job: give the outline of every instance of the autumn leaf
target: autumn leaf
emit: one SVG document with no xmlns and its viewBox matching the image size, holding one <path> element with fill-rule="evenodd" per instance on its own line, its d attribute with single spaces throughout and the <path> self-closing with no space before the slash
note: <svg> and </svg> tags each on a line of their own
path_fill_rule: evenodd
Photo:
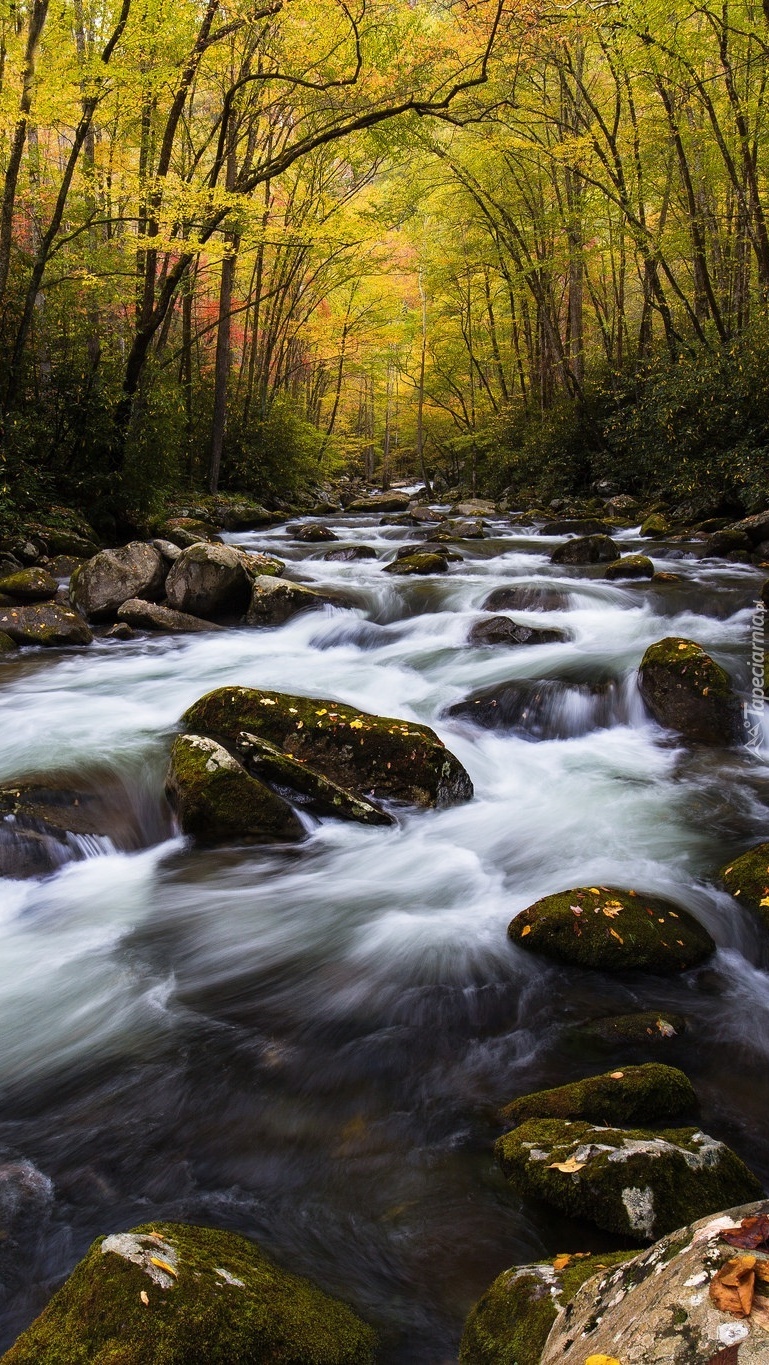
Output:
<svg viewBox="0 0 769 1365">
<path fill-rule="evenodd" d="M 621 907 L 614 908 L 610 906 L 606 905 L 602 908 L 603 915 L 609 918 L 615 918 L 620 913 Z"/>
<path fill-rule="evenodd" d="M 152 1256 L 150 1258 L 151 1264 L 157 1267 L 173 1277 L 174 1278 L 178 1278 L 178 1272 L 168 1262 L 156 1257 Z"/>
<path fill-rule="evenodd" d="M 573 1156 L 562 1162 L 550 1163 L 549 1168 L 557 1170 L 566 1173 L 575 1173 L 583 1168 L 587 1163 L 578 1161 Z"/>
<path fill-rule="evenodd" d="M 562 1254 L 557 1256 L 556 1256 L 552 1263 L 555 1270 L 558 1271 L 565 1269 L 572 1261 L 572 1255 L 568 1254 Z"/>
<path fill-rule="evenodd" d="M 604 1354 L 594 1354 L 586 1358 L 585 1365 L 622 1365 L 621 1361 L 615 1357 L 611 1357 Z"/>
<path fill-rule="evenodd" d="M 739 1227 L 725 1231 L 722 1235 L 722 1240 L 739 1249 L 754 1250 L 758 1248 L 769 1249 L 769 1215 L 763 1214 L 743 1219 Z"/>
<path fill-rule="evenodd" d="M 620 1071 L 616 1071 L 610 1074 L 610 1078 L 615 1079 L 620 1079 L 624 1078 L 624 1072 Z"/>
<path fill-rule="evenodd" d="M 624 944 L 624 940 L 618 932 L 612 928 L 609 932 L 614 937 L 622 944 Z"/>
<path fill-rule="evenodd" d="M 528 935 L 531 931 L 531 925 L 526 925 L 521 932 L 521 937 Z"/>
<path fill-rule="evenodd" d="M 139 1296 L 141 1301 L 145 1306 L 149 1306 L 149 1297 L 146 1291 L 142 1289 Z"/>
<path fill-rule="evenodd" d="M 750 1314 L 754 1296 L 756 1258 L 752 1255 L 729 1259 L 721 1268 L 711 1282 L 709 1292 L 711 1300 L 720 1311 L 727 1312 L 739 1317 L 746 1317 Z"/>
</svg>

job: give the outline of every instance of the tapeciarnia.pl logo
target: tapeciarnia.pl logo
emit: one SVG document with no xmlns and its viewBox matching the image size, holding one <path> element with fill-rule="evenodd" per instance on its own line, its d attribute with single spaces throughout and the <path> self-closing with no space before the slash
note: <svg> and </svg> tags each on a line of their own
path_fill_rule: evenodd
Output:
<svg viewBox="0 0 769 1365">
<path fill-rule="evenodd" d="M 757 754 L 760 750 L 762 745 L 762 721 L 766 699 L 765 694 L 766 672 L 765 638 L 766 632 L 766 607 L 760 599 L 755 606 L 751 623 L 750 699 L 744 703 L 744 711 L 747 735 L 747 747 Z"/>
</svg>

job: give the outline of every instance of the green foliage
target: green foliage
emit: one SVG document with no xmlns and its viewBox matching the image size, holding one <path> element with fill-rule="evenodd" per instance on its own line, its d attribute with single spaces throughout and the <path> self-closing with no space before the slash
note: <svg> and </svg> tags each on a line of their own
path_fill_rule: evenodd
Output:
<svg viewBox="0 0 769 1365">
<path fill-rule="evenodd" d="M 263 420 L 246 425 L 234 420 L 228 434 L 223 460 L 222 485 L 230 489 L 246 492 L 259 498 L 278 497 L 290 500 L 321 475 L 322 434 L 302 417 L 289 397 L 283 397 L 276 400 L 267 416 Z"/>
</svg>

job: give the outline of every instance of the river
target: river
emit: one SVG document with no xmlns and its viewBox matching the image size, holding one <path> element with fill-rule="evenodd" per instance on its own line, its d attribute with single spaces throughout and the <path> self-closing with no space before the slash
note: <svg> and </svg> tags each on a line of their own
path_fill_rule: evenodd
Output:
<svg viewBox="0 0 769 1365">
<path fill-rule="evenodd" d="M 686 1014 L 691 1027 L 669 1056 L 688 1071 L 701 1097 L 703 1128 L 732 1144 L 764 1180 L 769 1178 L 769 956 L 752 921 L 707 878 L 726 858 L 767 836 L 769 749 L 686 750 L 645 716 L 634 677 L 645 647 L 668 634 L 696 639 L 746 687 L 751 611 L 764 575 L 750 566 L 697 558 L 692 548 L 639 541 L 637 530 L 618 533 L 624 551 L 643 549 L 682 581 L 663 585 L 606 583 L 592 570 L 558 570 L 549 561 L 552 541 L 499 517 L 444 576 L 420 579 L 384 575 L 381 564 L 416 533 L 358 516 L 327 519 L 345 542 L 375 546 L 378 560 L 325 563 L 326 546 L 296 543 L 283 527 L 226 539 L 279 554 L 300 581 L 354 590 L 360 608 L 304 614 L 278 629 L 99 641 L 84 651 L 31 651 L 2 662 L 0 781 L 73 771 L 110 791 L 126 832 L 122 852 L 107 839 L 81 841 L 55 876 L 0 883 L 0 1156 L 34 1163 L 39 1201 L 0 1260 L 2 1347 L 7 1347 L 97 1235 L 160 1217 L 230 1227 L 257 1238 L 279 1261 L 347 1300 L 383 1332 L 387 1365 L 447 1365 L 455 1360 L 464 1313 L 502 1268 L 549 1254 L 608 1246 L 611 1241 L 510 1194 L 491 1156 L 495 1107 L 519 1093 L 606 1069 L 607 1061 L 569 1043 L 569 1025 L 597 1016 L 657 1008 Z M 301 848 L 195 851 L 174 835 L 160 797 L 170 738 L 184 709 L 204 692 L 228 682 L 298 692 L 430 724 L 466 766 L 476 788 L 472 803 L 437 812 L 401 814 L 394 830 L 323 820 Z M 678 899 L 707 925 L 720 947 L 713 962 L 678 979 L 609 976 L 554 967 L 509 945 L 505 928 L 516 912 L 548 892 L 593 883 L 642 888 Z M 542 580 L 567 592 L 567 610 L 512 613 L 521 622 L 568 631 L 569 641 L 511 648 L 467 646 L 467 632 L 492 588 Z M 483 730 L 445 711 L 475 689 L 513 679 L 555 681 L 526 733 Z M 583 685 L 612 680 L 598 700 Z"/>
</svg>

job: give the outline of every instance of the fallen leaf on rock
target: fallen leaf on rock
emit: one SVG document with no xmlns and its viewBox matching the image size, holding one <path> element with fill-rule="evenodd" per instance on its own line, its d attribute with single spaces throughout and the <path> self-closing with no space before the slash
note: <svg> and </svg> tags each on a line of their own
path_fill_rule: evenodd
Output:
<svg viewBox="0 0 769 1365">
<path fill-rule="evenodd" d="M 178 1272 L 168 1262 L 157 1257 L 151 1256 L 149 1262 L 170 1275 L 174 1278 L 178 1278 Z"/>
<path fill-rule="evenodd" d="M 725 1231 L 722 1235 L 722 1239 L 730 1245 L 741 1249 L 754 1250 L 766 1243 L 769 1250 L 769 1215 L 762 1214 L 743 1219 L 739 1227 Z"/>
<path fill-rule="evenodd" d="M 756 1325 L 769 1334 L 769 1301 L 764 1298 L 760 1299 L 754 1299 L 752 1310 L 750 1316 L 751 1323 Z"/>
<path fill-rule="evenodd" d="M 610 934 L 618 940 L 622 944 L 624 944 L 624 940 L 616 930 L 610 928 Z"/>
<path fill-rule="evenodd" d="M 549 1169 L 555 1169 L 565 1173 L 575 1173 L 583 1168 L 588 1163 L 577 1161 L 575 1157 L 571 1157 L 563 1162 L 550 1163 Z"/>
<path fill-rule="evenodd" d="M 145 1306 L 149 1306 L 149 1296 L 143 1289 L 140 1293 L 140 1299 Z"/>
<path fill-rule="evenodd" d="M 621 1363 L 617 1358 L 608 1356 L 604 1354 L 594 1354 L 586 1358 L 585 1365 L 621 1365 Z"/>
<path fill-rule="evenodd" d="M 752 1255 L 729 1259 L 721 1268 L 711 1282 L 709 1293 L 711 1300 L 720 1311 L 731 1313 L 739 1317 L 746 1317 L 750 1314 L 754 1295 L 756 1258 Z"/>
<path fill-rule="evenodd" d="M 757 1260 L 755 1268 L 756 1279 L 761 1286 L 767 1286 L 766 1290 L 762 1289 L 762 1292 L 769 1292 L 769 1261 L 765 1260 Z"/>
<path fill-rule="evenodd" d="M 610 1074 L 611 1079 L 622 1079 L 624 1076 L 624 1072 L 620 1071 L 616 1071 Z"/>
<path fill-rule="evenodd" d="M 657 1030 L 665 1037 L 676 1036 L 676 1031 L 673 1026 L 661 1018 L 657 1020 Z"/>
<path fill-rule="evenodd" d="M 614 918 L 621 912 L 621 906 L 615 907 L 608 905 L 602 906 L 602 913 L 609 918 Z"/>
<path fill-rule="evenodd" d="M 573 1257 L 569 1254 L 562 1254 L 555 1257 L 552 1263 L 555 1270 L 559 1271 L 565 1269 L 570 1263 Z"/>
<path fill-rule="evenodd" d="M 521 937 L 528 935 L 531 931 L 531 925 L 526 925 L 521 932 Z"/>
<path fill-rule="evenodd" d="M 600 889 L 596 887 L 592 887 L 588 888 L 591 894 L 595 895 L 599 895 L 600 893 Z"/>
</svg>

